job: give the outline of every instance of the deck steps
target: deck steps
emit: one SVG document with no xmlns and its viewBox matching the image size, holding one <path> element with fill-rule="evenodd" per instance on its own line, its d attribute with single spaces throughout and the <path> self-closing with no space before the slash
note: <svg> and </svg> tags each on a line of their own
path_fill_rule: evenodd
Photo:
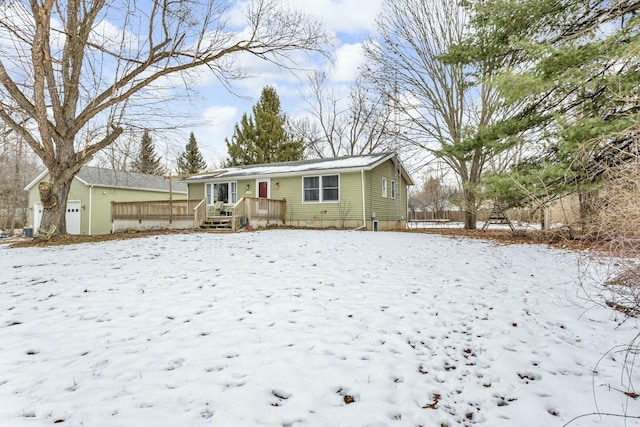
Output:
<svg viewBox="0 0 640 427">
<path fill-rule="evenodd" d="M 204 230 L 227 231 L 232 231 L 232 217 L 210 217 L 201 224 L 200 228 Z"/>
</svg>

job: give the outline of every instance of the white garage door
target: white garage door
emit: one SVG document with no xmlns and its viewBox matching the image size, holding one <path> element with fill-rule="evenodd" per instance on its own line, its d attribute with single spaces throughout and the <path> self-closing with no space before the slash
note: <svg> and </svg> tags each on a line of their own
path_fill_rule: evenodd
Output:
<svg viewBox="0 0 640 427">
<path fill-rule="evenodd" d="M 72 234 L 80 234 L 81 226 L 81 201 L 77 200 L 67 202 L 66 219 L 67 233 Z M 34 231 L 38 230 L 40 225 L 43 211 L 42 205 L 39 201 L 34 204 Z"/>
<path fill-rule="evenodd" d="M 67 205 L 66 216 L 66 221 L 67 233 L 72 234 L 80 234 L 81 230 L 81 201 L 77 200 L 78 201 L 68 201 Z"/>
</svg>

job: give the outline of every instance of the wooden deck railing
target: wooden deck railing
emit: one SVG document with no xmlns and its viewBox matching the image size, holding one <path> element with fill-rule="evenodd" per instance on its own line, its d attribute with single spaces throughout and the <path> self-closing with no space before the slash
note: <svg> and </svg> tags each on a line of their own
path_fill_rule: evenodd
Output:
<svg viewBox="0 0 640 427">
<path fill-rule="evenodd" d="M 199 228 L 203 223 L 206 219 L 207 215 L 207 207 L 206 200 L 202 199 L 193 209 L 194 221 L 194 229 Z"/>
<path fill-rule="evenodd" d="M 193 228 L 198 228 L 207 218 L 207 205 L 205 199 L 195 199 L 191 200 L 170 200 L 137 202 L 111 202 L 111 221 L 123 220 L 143 222 L 148 221 L 166 221 L 169 225 L 175 220 L 193 219 Z M 237 230 L 247 223 L 251 224 L 254 221 L 266 222 L 267 224 L 271 222 L 285 224 L 286 200 L 281 200 L 258 198 L 242 198 L 234 205 L 232 213 L 232 230 Z"/>
<path fill-rule="evenodd" d="M 246 220 L 250 224 L 253 220 L 266 221 L 279 221 L 283 224 L 285 223 L 286 209 L 286 200 L 282 200 L 259 198 L 244 197 L 237 202 L 233 208 L 233 212 L 232 227 L 234 231 L 240 228 L 244 225 L 242 220 Z"/>
<path fill-rule="evenodd" d="M 168 200 L 154 201 L 132 202 L 111 202 L 111 220 L 136 220 L 140 221 L 147 220 L 166 220 L 170 221 L 178 219 L 194 218 L 195 221 L 206 216 L 206 205 L 202 199 L 195 199 L 191 200 Z M 201 204 L 205 206 L 204 215 L 200 208 Z"/>
</svg>

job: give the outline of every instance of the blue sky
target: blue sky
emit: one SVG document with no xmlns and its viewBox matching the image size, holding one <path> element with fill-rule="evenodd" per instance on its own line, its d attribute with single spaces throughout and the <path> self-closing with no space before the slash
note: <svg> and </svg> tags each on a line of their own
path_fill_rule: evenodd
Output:
<svg viewBox="0 0 640 427">
<path fill-rule="evenodd" d="M 306 76 L 302 71 L 295 74 L 271 63 L 246 54 L 233 58 L 249 77 L 233 82 L 233 95 L 207 67 L 163 77 L 135 95 L 124 116 L 124 123 L 128 124 L 122 139 L 137 140 L 143 126 L 158 130 L 152 133 L 157 153 L 164 157 L 169 168 L 186 145 L 190 132 L 194 133 L 205 159 L 211 168 L 218 166 L 228 156 L 224 138 L 232 138 L 234 125 L 256 104 L 264 87 L 268 85 L 275 87 L 281 101 L 283 110 L 290 118 L 304 116 Z M 326 47 L 334 61 L 329 61 L 317 55 L 295 54 L 297 70 L 324 71 L 328 83 L 346 96 L 358 73 L 358 69 L 364 62 L 361 46 L 375 31 L 375 22 L 384 0 L 274 0 L 281 5 L 299 10 L 320 22 L 333 41 L 332 45 Z M 5 28 L 0 28 L 0 54 L 13 79 L 28 86 L 31 82 L 29 61 L 23 58 L 30 58 L 30 45 L 21 41 L 21 37 L 31 37 L 33 24 L 30 7 L 22 1 L 4 3 L 0 9 L 3 22 L 15 23 L 12 28 L 25 33 L 16 35 Z M 124 51 L 127 57 L 129 47 L 146 49 L 145 38 L 137 33 L 140 18 L 146 16 L 145 1 L 130 4 L 136 14 L 124 15 L 117 1 L 104 9 L 93 29 L 94 44 L 108 46 L 112 52 Z M 90 71 L 82 82 L 89 91 L 100 88 L 105 89 L 111 80 L 124 73 L 124 69 L 109 55 L 96 54 L 86 61 L 85 69 Z M 244 29 L 247 4 L 253 0 L 229 0 L 220 4 L 232 6 L 222 15 L 227 28 L 241 33 Z M 54 55 L 62 53 L 64 38 L 61 10 L 55 9 L 52 18 L 51 48 Z M 76 145 L 89 143 L 99 139 L 106 117 L 98 116 L 76 139 Z M 90 96 L 82 99 L 88 103 Z"/>
<path fill-rule="evenodd" d="M 250 113 L 253 105 L 258 101 L 262 88 L 266 85 L 274 86 L 281 100 L 284 112 L 291 117 L 304 115 L 302 94 L 305 77 L 278 68 L 271 64 L 253 59 L 245 63 L 248 72 L 252 77 L 235 82 L 234 89 L 240 96 L 233 96 L 220 84 L 211 78 L 206 78 L 197 89 L 199 95 L 186 107 L 195 119 L 207 125 L 183 129 L 182 141 L 165 141 L 168 146 L 183 149 L 189 133 L 193 131 L 206 160 L 213 166 L 226 156 L 226 146 L 223 139 L 232 137 L 234 125 L 240 120 L 243 113 Z M 345 90 L 353 83 L 359 66 L 363 63 L 363 59 L 360 44 L 375 31 L 375 19 L 382 5 L 382 0 L 283 0 L 322 22 L 326 31 L 334 37 L 333 53 L 334 63 L 305 63 L 297 64 L 302 68 L 317 69 L 328 73 L 330 83 Z"/>
</svg>

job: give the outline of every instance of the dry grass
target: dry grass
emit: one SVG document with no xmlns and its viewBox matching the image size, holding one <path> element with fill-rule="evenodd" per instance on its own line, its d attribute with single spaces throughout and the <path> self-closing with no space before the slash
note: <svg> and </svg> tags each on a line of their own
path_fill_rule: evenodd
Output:
<svg viewBox="0 0 640 427">
<path fill-rule="evenodd" d="M 150 231 L 136 231 L 115 233 L 100 235 L 55 235 L 50 240 L 38 239 L 34 239 L 22 240 L 10 243 L 11 247 L 39 247 L 52 246 L 69 245 L 83 243 L 90 243 L 115 240 L 121 240 L 160 235 L 182 234 L 196 232 L 191 230 L 154 230 Z"/>
</svg>

